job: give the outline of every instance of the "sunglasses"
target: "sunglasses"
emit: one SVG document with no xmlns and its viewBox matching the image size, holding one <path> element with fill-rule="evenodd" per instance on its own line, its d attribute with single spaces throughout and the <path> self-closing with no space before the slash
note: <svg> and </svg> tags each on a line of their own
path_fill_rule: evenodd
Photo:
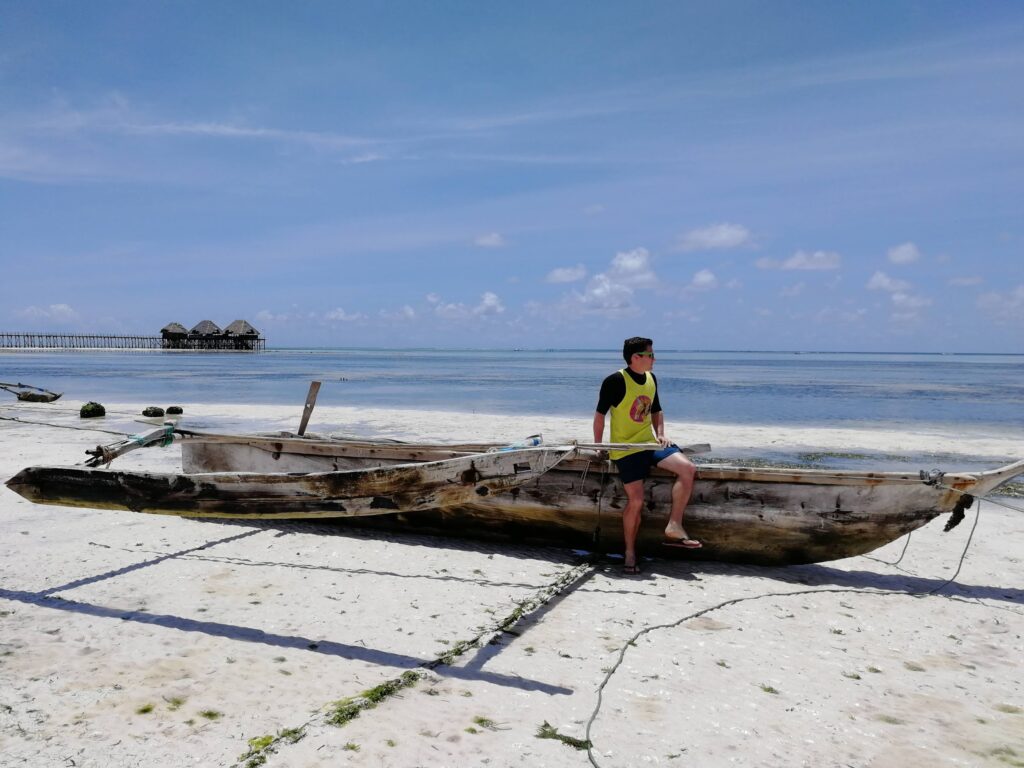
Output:
<svg viewBox="0 0 1024 768">
<path fill-rule="evenodd" d="M 639 356 L 654 358 L 655 358 L 655 354 L 653 351 L 649 352 L 644 351 L 646 352 L 641 352 L 633 353 Z"/>
</svg>

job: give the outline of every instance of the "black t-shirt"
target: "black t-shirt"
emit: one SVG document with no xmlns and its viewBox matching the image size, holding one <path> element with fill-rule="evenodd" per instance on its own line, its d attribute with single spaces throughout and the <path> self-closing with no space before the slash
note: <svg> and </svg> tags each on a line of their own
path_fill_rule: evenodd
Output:
<svg viewBox="0 0 1024 768">
<path fill-rule="evenodd" d="M 602 384 L 596 411 L 605 415 L 611 407 L 619 405 L 625 396 L 626 392 L 626 382 L 618 371 L 606 377 Z M 652 414 L 662 411 L 657 390 L 657 380 L 652 371 L 650 375 L 654 381 L 655 393 L 651 409 Z M 638 374 L 626 367 L 626 374 L 630 376 L 635 383 L 642 385 L 645 380 L 642 374 Z"/>
</svg>

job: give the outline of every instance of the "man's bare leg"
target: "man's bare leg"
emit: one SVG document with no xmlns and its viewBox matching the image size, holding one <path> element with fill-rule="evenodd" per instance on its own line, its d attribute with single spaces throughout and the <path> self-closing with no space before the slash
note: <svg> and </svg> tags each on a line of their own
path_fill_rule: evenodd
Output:
<svg viewBox="0 0 1024 768">
<path fill-rule="evenodd" d="M 673 541 L 688 542 L 696 542 L 690 539 L 682 524 L 684 513 L 692 493 L 696 471 L 696 467 L 682 453 L 674 453 L 657 464 L 660 467 L 674 473 L 676 477 L 671 490 L 672 503 L 669 521 L 665 531 L 666 538 Z"/>
<path fill-rule="evenodd" d="M 637 480 L 623 485 L 627 498 L 627 503 L 623 513 L 624 555 L 624 565 L 625 569 L 635 568 L 638 562 L 636 551 L 636 541 L 641 520 L 641 515 L 643 503 L 643 480 Z"/>
</svg>

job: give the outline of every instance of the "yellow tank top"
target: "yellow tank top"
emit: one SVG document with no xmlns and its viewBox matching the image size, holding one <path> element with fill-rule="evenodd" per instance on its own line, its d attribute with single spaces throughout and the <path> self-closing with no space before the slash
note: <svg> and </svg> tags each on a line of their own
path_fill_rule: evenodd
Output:
<svg viewBox="0 0 1024 768">
<path fill-rule="evenodd" d="M 651 420 L 651 410 L 656 390 L 653 375 L 646 373 L 644 384 L 637 384 L 624 368 L 619 373 L 623 376 L 626 388 L 625 395 L 619 404 L 611 407 L 611 424 L 610 428 L 611 442 L 618 443 L 650 443 L 656 441 Z M 640 451 L 610 451 L 609 456 L 613 461 Z"/>
</svg>

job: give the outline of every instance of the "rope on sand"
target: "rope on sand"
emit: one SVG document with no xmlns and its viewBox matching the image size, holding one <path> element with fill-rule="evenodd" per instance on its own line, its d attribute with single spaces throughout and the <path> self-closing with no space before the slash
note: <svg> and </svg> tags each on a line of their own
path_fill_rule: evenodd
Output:
<svg viewBox="0 0 1024 768">
<path fill-rule="evenodd" d="M 36 425 L 80 431 L 85 431 L 98 432 L 121 436 L 128 436 L 131 434 L 126 432 L 108 430 L 95 427 L 81 427 L 69 425 L 65 425 L 48 422 L 29 420 L 14 417 L 0 416 L 0 420 L 8 421 L 32 425 Z"/>
</svg>

